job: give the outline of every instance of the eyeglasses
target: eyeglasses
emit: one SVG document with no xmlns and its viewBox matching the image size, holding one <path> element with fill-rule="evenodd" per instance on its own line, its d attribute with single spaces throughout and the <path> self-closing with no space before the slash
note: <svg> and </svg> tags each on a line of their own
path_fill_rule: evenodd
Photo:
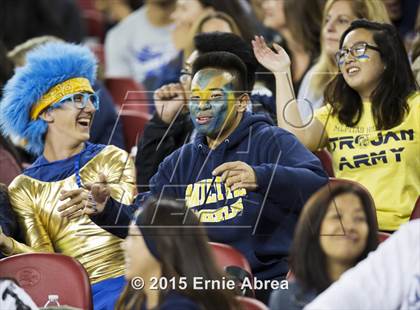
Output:
<svg viewBox="0 0 420 310">
<path fill-rule="evenodd" d="M 187 83 L 191 78 L 192 77 L 192 73 L 188 70 L 186 69 L 182 69 L 180 72 L 180 76 L 179 81 L 183 84 Z"/>
<path fill-rule="evenodd" d="M 97 94 L 95 93 L 76 93 L 64 97 L 58 102 L 55 105 L 63 103 L 67 101 L 71 101 L 75 107 L 79 109 L 84 109 L 87 105 L 89 100 L 97 111 L 98 109 L 99 111 L 99 98 Z"/>
<path fill-rule="evenodd" d="M 340 49 L 335 55 L 336 62 L 339 67 L 343 65 L 345 61 L 345 60 L 349 53 L 354 57 L 358 59 L 359 58 L 365 55 L 368 48 L 369 48 L 376 51 L 380 53 L 380 49 L 378 47 L 370 45 L 365 42 L 361 42 L 363 43 L 358 43 L 347 49 L 345 48 Z"/>
</svg>

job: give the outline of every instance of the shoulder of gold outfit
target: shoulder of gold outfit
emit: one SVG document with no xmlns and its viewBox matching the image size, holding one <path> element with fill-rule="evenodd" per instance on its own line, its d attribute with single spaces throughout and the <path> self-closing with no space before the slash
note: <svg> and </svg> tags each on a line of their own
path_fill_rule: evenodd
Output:
<svg viewBox="0 0 420 310">
<path fill-rule="evenodd" d="M 13 249 L 1 249 L 5 255 L 33 252 L 57 252 L 74 257 L 83 264 L 89 275 L 92 283 L 96 283 L 105 279 L 122 275 L 124 271 L 124 261 L 122 249 L 120 244 L 122 240 L 112 235 L 93 223 L 87 215 L 78 218 L 70 221 L 61 217 L 57 209 L 63 202 L 59 200 L 61 190 L 77 189 L 76 177 L 74 174 L 65 179 L 53 182 L 43 182 L 24 175 L 18 176 L 9 187 L 9 193 L 12 206 L 17 215 L 20 227 L 24 232 L 26 245 L 12 239 Z M 84 183 L 94 183 L 97 179 L 100 172 L 106 175 L 111 189 L 111 196 L 116 200 L 126 204 L 132 203 L 136 192 L 134 163 L 127 153 L 113 146 L 107 146 L 80 169 L 80 175 Z"/>
</svg>

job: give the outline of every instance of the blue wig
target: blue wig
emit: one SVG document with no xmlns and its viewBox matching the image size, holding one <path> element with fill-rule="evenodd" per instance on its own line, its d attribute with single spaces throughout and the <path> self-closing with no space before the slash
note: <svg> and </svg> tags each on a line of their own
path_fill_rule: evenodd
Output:
<svg viewBox="0 0 420 310">
<path fill-rule="evenodd" d="M 92 86 L 96 76 L 97 62 L 95 56 L 88 48 L 73 44 L 57 42 L 53 42 L 44 44 L 27 54 L 25 66 L 16 69 L 14 76 L 9 80 L 5 86 L 3 94 L 3 98 L 0 104 L 0 124 L 2 132 L 6 135 L 11 135 L 25 139 L 26 143 L 25 148 L 30 152 L 36 155 L 43 154 L 45 135 L 48 128 L 47 123 L 41 119 L 31 120 L 30 114 L 33 105 L 37 103 L 48 90 L 54 86 L 72 78 L 87 78 Z"/>
</svg>

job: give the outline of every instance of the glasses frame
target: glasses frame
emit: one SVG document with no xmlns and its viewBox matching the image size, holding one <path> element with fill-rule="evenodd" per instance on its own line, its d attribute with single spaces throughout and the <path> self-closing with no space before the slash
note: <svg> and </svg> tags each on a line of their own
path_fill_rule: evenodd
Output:
<svg viewBox="0 0 420 310">
<path fill-rule="evenodd" d="M 89 99 L 96 110 L 99 110 L 99 96 L 95 93 L 73 93 L 75 94 L 71 94 L 64 97 L 58 102 L 55 105 L 61 104 L 68 101 L 71 101 L 76 108 L 81 110 L 85 108 L 87 105 Z M 76 102 L 74 97 L 78 95 L 82 95 L 83 97 L 82 102 L 77 101 Z"/>
<path fill-rule="evenodd" d="M 367 50 L 370 49 L 374 50 L 380 53 L 381 53 L 379 47 L 371 45 L 366 42 L 361 42 L 353 45 L 352 47 L 348 48 L 342 48 L 338 51 L 337 51 L 335 55 L 335 59 L 337 66 L 341 67 L 344 63 L 346 58 L 348 57 L 349 53 L 354 57 L 356 58 L 360 56 L 365 55 Z M 361 45 L 364 49 L 363 54 L 359 55 L 356 54 L 356 49 L 361 47 Z M 344 60 L 340 62 L 340 59 Z"/>
</svg>

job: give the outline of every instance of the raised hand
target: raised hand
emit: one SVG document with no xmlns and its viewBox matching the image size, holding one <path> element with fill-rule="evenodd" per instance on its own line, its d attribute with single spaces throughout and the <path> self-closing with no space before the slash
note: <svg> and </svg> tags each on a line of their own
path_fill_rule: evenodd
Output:
<svg viewBox="0 0 420 310">
<path fill-rule="evenodd" d="M 163 122 L 170 124 L 173 120 L 181 111 L 186 105 L 186 95 L 183 87 L 181 83 L 173 83 L 162 86 L 154 92 L 154 102 L 157 113 Z"/>
<path fill-rule="evenodd" d="M 269 48 L 266 43 L 262 36 L 255 36 L 255 38 L 252 42 L 254 52 L 255 56 L 260 64 L 275 74 L 275 73 L 279 73 L 288 72 L 290 69 L 291 61 L 289 56 L 283 48 L 277 44 L 273 42 L 273 46 L 276 52 Z"/>
</svg>

